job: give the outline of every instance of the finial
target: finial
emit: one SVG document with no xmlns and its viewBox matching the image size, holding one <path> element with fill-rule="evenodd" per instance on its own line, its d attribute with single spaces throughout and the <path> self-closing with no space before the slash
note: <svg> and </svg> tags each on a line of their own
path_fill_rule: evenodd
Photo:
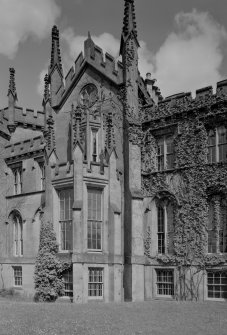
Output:
<svg viewBox="0 0 227 335">
<path fill-rule="evenodd" d="M 45 103 L 50 97 L 49 86 L 49 81 L 47 73 L 44 78 L 44 99 L 43 99 Z"/>
<path fill-rule="evenodd" d="M 125 2 L 124 14 L 123 25 L 122 33 L 121 37 L 120 54 L 121 55 L 123 54 L 124 46 L 129 37 L 133 34 L 136 45 L 138 47 L 140 46 L 137 37 L 137 27 L 136 22 L 135 7 L 134 0 L 124 0 Z"/>
<path fill-rule="evenodd" d="M 91 39 L 91 35 L 89 30 L 88 33 L 88 39 Z"/>
<path fill-rule="evenodd" d="M 75 144 L 78 140 L 81 144 L 82 136 L 81 129 L 82 111 L 80 107 L 78 105 L 75 110 L 74 107 L 74 105 L 72 103 L 72 120 L 73 138 L 73 143 L 75 146 Z"/>
<path fill-rule="evenodd" d="M 16 86 L 15 81 L 15 69 L 13 68 L 9 68 L 10 76 L 9 82 L 8 97 L 10 93 L 14 96 L 15 100 L 17 100 Z"/>
<path fill-rule="evenodd" d="M 137 36 L 137 27 L 136 22 L 135 7 L 134 0 L 125 0 L 124 18 L 123 23 L 123 30 L 122 32 L 124 36 L 127 36 L 132 30 L 134 33 L 136 38 Z"/>
<path fill-rule="evenodd" d="M 51 56 L 50 69 L 52 69 L 56 63 L 58 65 L 62 74 L 63 74 L 62 66 L 61 61 L 60 49 L 59 36 L 59 31 L 56 25 L 54 25 L 52 29 L 52 39 Z"/>
</svg>

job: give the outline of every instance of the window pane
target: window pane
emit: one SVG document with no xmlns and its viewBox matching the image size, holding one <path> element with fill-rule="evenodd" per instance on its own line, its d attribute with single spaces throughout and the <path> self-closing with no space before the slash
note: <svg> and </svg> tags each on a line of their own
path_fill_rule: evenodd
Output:
<svg viewBox="0 0 227 335">
<path fill-rule="evenodd" d="M 223 272 L 208 272 L 207 275 L 207 279 L 208 297 L 211 298 L 226 298 L 227 294 L 227 274 Z"/>
<path fill-rule="evenodd" d="M 102 219 L 102 191 L 97 189 L 88 189 L 88 218 L 87 231 L 88 245 L 88 249 L 101 249 L 101 241 Z"/>
<path fill-rule="evenodd" d="M 22 267 L 20 266 L 16 267 L 14 267 L 14 285 L 17 286 L 22 286 Z"/>
<path fill-rule="evenodd" d="M 88 296 L 91 297 L 103 297 L 103 269 L 101 268 L 89 268 L 88 279 L 89 277 L 88 288 Z"/>
<path fill-rule="evenodd" d="M 156 270 L 157 276 L 157 294 L 160 295 L 165 295 L 172 296 L 174 293 L 174 283 L 173 270 Z"/>
<path fill-rule="evenodd" d="M 64 290 L 64 295 L 66 296 L 73 297 L 73 274 L 71 269 L 70 271 L 68 271 L 63 274 Z"/>
<path fill-rule="evenodd" d="M 218 135 L 219 153 L 219 161 L 222 162 L 226 162 L 227 160 L 227 135 L 226 128 L 223 126 L 218 128 Z"/>
<path fill-rule="evenodd" d="M 164 169 L 164 140 L 163 142 L 162 140 L 158 142 L 157 160 L 158 170 L 160 171 Z"/>
<path fill-rule="evenodd" d="M 165 221 L 164 214 L 165 216 L 164 209 L 162 206 L 158 206 L 158 221 L 157 219 L 158 225 L 157 229 L 158 241 L 158 253 L 162 254 L 165 253 Z"/>
<path fill-rule="evenodd" d="M 64 189 L 66 190 L 62 190 L 59 192 L 60 210 L 60 236 L 61 240 L 60 242 L 61 250 L 72 250 L 72 239 L 73 235 L 72 222 L 72 215 L 73 195 L 73 189 Z"/>
</svg>

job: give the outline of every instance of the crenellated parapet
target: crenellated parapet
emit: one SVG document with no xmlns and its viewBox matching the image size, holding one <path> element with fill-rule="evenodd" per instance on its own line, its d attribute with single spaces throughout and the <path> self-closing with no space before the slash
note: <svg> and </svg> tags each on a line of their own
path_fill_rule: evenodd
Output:
<svg viewBox="0 0 227 335">
<path fill-rule="evenodd" d="M 14 162 L 12 161 L 22 160 L 26 158 L 32 157 L 35 155 L 42 155 L 44 154 L 45 142 L 43 136 L 38 136 L 33 138 L 18 142 L 13 143 L 5 146 L 4 157 L 7 163 Z"/>
<path fill-rule="evenodd" d="M 123 79 L 123 66 L 120 61 L 116 62 L 114 57 L 108 53 L 104 53 L 102 49 L 98 46 L 94 44 L 88 44 L 86 39 L 84 50 L 84 56 L 82 51 L 77 58 L 75 62 L 74 67 L 71 67 L 65 78 L 65 90 L 67 90 L 78 76 L 81 71 L 86 63 L 90 64 L 93 67 L 111 80 L 117 84 L 121 83 Z"/>
<path fill-rule="evenodd" d="M 10 131 L 10 132 L 14 132 L 18 126 L 19 127 L 26 128 L 36 130 L 42 130 L 44 126 L 44 114 L 42 111 L 38 111 L 31 109 L 25 109 L 21 107 L 15 106 L 14 109 L 14 115 L 13 119 L 9 120 L 8 116 L 9 114 L 9 108 L 5 108 L 4 111 L 4 118 L 8 127 Z"/>
<path fill-rule="evenodd" d="M 157 106 L 146 106 L 143 110 L 143 114 L 144 122 L 154 121 L 160 119 L 160 118 L 175 117 L 175 119 L 178 115 L 192 111 L 198 111 L 200 114 L 202 109 L 205 114 L 208 114 L 211 108 L 217 113 L 219 112 L 218 106 L 222 105 L 227 102 L 227 80 L 224 80 L 217 83 L 217 87 L 215 95 L 213 93 L 213 88 L 210 86 L 206 87 L 196 90 L 196 94 L 195 98 L 192 98 L 192 94 L 190 92 L 186 93 L 181 93 L 170 96 L 163 100 L 164 101 L 159 102 Z"/>
<path fill-rule="evenodd" d="M 52 92 L 51 99 L 51 103 L 52 107 L 57 108 L 65 101 L 72 90 L 77 81 L 81 74 L 88 65 L 93 68 L 109 80 L 110 80 L 116 85 L 120 85 L 123 81 L 123 66 L 120 61 L 116 61 L 114 57 L 108 53 L 104 53 L 103 50 L 92 41 L 91 37 L 88 37 L 84 44 L 84 53 L 82 52 L 80 53 L 75 61 L 74 66 L 72 66 L 68 72 L 65 77 L 65 83 L 61 80 L 53 95 L 53 88 L 54 80 L 50 78 Z"/>
</svg>

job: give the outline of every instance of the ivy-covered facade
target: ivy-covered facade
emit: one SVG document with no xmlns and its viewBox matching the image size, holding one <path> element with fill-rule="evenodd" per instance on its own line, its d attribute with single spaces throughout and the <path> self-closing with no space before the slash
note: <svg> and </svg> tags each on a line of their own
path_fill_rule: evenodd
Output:
<svg viewBox="0 0 227 335">
<path fill-rule="evenodd" d="M 227 80 L 217 83 L 216 95 L 212 93 L 212 87 L 207 87 L 197 91 L 195 99 L 189 94 L 176 95 L 160 102 L 158 106 L 144 108 L 145 121 L 143 123 L 144 136 L 142 150 L 142 185 L 144 197 L 145 213 L 144 219 L 145 235 L 146 271 L 148 278 L 159 278 L 162 282 L 157 289 L 149 283 L 147 287 L 150 296 L 172 296 L 178 299 L 226 299 L 227 262 L 227 174 L 226 170 L 227 164 Z M 170 281 L 173 285 L 170 294 Z"/>
<path fill-rule="evenodd" d="M 83 50 L 68 73 L 64 77 L 61 55 L 59 30 L 55 25 L 52 30 L 51 52 L 49 66 L 45 77 L 42 110 L 37 112 L 18 107 L 15 74 L 15 70 L 11 67 L 8 94 L 8 106 L 0 110 L 0 288 L 13 287 L 18 292 L 34 296 L 36 288 L 36 300 L 54 301 L 59 297 L 81 303 L 95 300 L 120 302 L 125 300 L 140 301 L 155 299 L 201 300 L 212 299 L 226 300 L 227 296 L 227 98 L 227 81 L 218 82 L 215 95 L 210 87 L 198 90 L 194 99 L 190 93 L 177 94 L 164 100 L 150 73 L 143 80 L 138 69 L 138 50 L 140 46 L 137 34 L 134 0 L 125 0 L 123 25 L 120 47 L 121 61 L 116 62 L 114 58 L 95 44 L 90 34 L 85 41 Z"/>
</svg>

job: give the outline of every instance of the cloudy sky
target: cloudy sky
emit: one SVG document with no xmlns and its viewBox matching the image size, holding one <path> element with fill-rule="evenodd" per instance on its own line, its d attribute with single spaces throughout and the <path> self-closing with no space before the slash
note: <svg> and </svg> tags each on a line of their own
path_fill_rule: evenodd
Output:
<svg viewBox="0 0 227 335">
<path fill-rule="evenodd" d="M 117 58 L 119 53 L 119 43 L 122 25 L 124 0 L 0 0 L 0 108 L 7 106 L 8 72 L 8 67 L 16 67 L 16 82 L 18 97 L 18 105 L 27 108 L 41 109 L 43 85 L 43 78 L 49 62 L 51 42 L 50 37 L 52 25 L 57 24 L 60 30 L 63 65 L 65 76 L 83 47 L 83 43 L 89 29 L 96 43 Z M 227 78 L 227 23 L 226 19 L 227 7 L 227 0 L 136 0 L 136 9 L 138 32 L 141 47 L 139 51 L 140 56 L 139 69 L 144 77 L 147 71 L 152 73 L 152 77 L 157 79 L 157 83 L 164 97 L 172 94 L 184 91 L 193 91 L 204 86 L 213 85 L 218 81 Z"/>
</svg>

